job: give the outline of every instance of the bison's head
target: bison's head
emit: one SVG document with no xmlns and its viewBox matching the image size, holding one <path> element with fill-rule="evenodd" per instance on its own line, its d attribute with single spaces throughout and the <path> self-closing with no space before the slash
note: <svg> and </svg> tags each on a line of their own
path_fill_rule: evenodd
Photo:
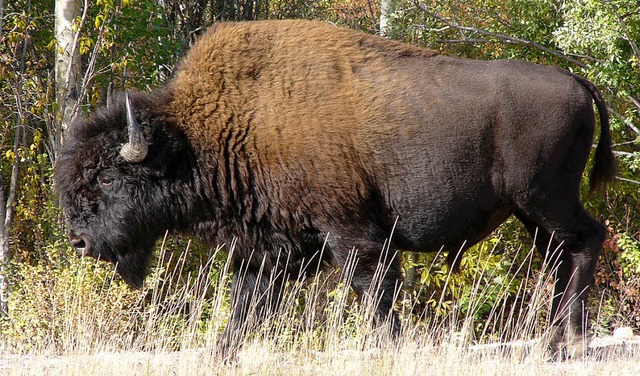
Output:
<svg viewBox="0 0 640 376">
<path fill-rule="evenodd" d="M 109 108 L 98 111 L 94 116 L 71 125 L 66 136 L 64 149 L 59 156 L 55 169 L 56 188 L 69 228 L 69 236 L 72 246 L 82 255 L 95 257 L 115 263 L 117 272 L 132 286 L 141 287 L 147 271 L 149 257 L 156 240 L 168 229 L 179 228 L 188 201 L 192 202 L 187 187 L 193 176 L 193 159 L 184 135 L 176 128 L 171 117 L 164 109 L 169 100 L 167 94 L 146 95 L 133 93 L 118 98 Z"/>
</svg>

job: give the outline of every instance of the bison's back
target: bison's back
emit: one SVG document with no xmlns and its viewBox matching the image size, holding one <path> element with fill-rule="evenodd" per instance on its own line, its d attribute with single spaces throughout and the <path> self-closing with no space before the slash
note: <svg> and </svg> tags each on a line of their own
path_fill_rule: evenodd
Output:
<svg viewBox="0 0 640 376">
<path fill-rule="evenodd" d="M 438 56 L 430 58 L 408 58 L 401 64 L 395 65 L 370 86 L 371 101 L 362 100 L 372 108 L 358 143 L 369 146 L 369 159 L 376 170 L 373 175 L 379 177 L 392 216 L 399 216 L 398 234 L 405 233 L 408 247 L 437 249 L 444 244 L 457 248 L 465 241 L 472 243 L 484 237 L 505 219 L 519 203 L 539 194 L 551 183 L 577 197 L 581 178 L 592 142 L 594 126 L 592 98 L 588 91 L 568 73 L 558 69 L 517 61 L 502 61 L 490 62 L 454 59 Z"/>
<path fill-rule="evenodd" d="M 269 198 L 274 204 L 297 208 L 296 219 L 306 215 L 319 223 L 327 218 L 348 220 L 373 208 L 380 224 L 389 228 L 397 216 L 400 220 L 396 233 L 406 240 L 406 246 L 421 249 L 478 240 L 505 219 L 521 196 L 534 194 L 536 185 L 569 168 L 566 186 L 576 191 L 594 130 L 590 95 L 570 76 L 557 69 L 510 61 L 487 62 L 446 58 L 429 51 L 321 23 L 300 21 L 221 24 L 205 34 L 185 59 L 171 84 L 179 123 L 204 158 L 216 158 L 222 149 L 227 165 L 254 175 L 243 183 L 259 185 L 258 192 L 273 190 L 283 193 Z M 221 174 L 220 179 L 233 179 L 233 174 Z M 242 182 L 229 182 L 229 187 L 237 187 Z"/>
<path fill-rule="evenodd" d="M 169 86 L 174 98 L 170 109 L 202 159 L 217 159 L 221 150 L 228 151 L 224 157 L 243 170 L 256 175 L 253 184 L 262 184 L 265 188 L 289 192 L 287 204 L 311 212 L 309 196 L 317 197 L 317 192 L 327 192 L 336 197 L 354 189 L 366 198 L 369 179 L 363 165 L 363 156 L 357 150 L 367 153 L 368 147 L 359 136 L 368 131 L 365 127 L 377 110 L 367 105 L 373 94 L 369 88 L 376 79 L 375 74 L 383 74 L 394 59 L 411 56 L 420 57 L 434 56 L 433 52 L 322 23 L 302 21 L 285 21 L 230 24 L 221 24 L 208 31 L 186 56 Z M 340 210 L 346 206 L 336 199 L 318 210 Z M 349 196 L 354 201 L 361 197 Z"/>
<path fill-rule="evenodd" d="M 294 144 L 310 137 L 326 138 L 323 133 L 352 134 L 362 123 L 367 109 L 363 107 L 373 94 L 368 88 L 376 79 L 375 75 L 385 75 L 396 59 L 413 56 L 418 57 L 435 56 L 435 52 L 418 48 L 319 22 L 299 21 L 286 21 L 219 24 L 204 34 L 182 62 L 170 86 L 175 95 L 173 109 L 179 109 L 178 116 L 194 142 L 211 139 L 228 127 L 254 127 L 264 137 L 276 138 L 286 133 L 287 143 Z M 195 133 L 204 130 L 211 132 L 207 137 Z M 240 118 L 250 114 L 251 118 Z"/>
</svg>

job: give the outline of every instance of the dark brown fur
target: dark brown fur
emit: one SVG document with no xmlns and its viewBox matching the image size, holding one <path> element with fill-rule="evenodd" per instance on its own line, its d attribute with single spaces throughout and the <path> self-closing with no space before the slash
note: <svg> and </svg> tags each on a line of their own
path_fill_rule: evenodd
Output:
<svg viewBox="0 0 640 376">
<path fill-rule="evenodd" d="M 582 309 L 604 236 L 604 228 L 584 212 L 579 200 L 579 183 L 591 148 L 595 124 L 593 100 L 600 110 L 601 132 L 592 179 L 594 185 L 610 181 L 614 171 L 605 105 L 592 83 L 560 69 L 516 61 L 482 61 L 451 59 L 437 53 L 317 22 L 283 21 L 218 25 L 208 31 L 181 62 L 175 78 L 155 94 L 131 94 L 138 121 L 151 146 L 148 157 L 138 165 L 125 162 L 116 152 L 127 139 L 122 98 L 113 108 L 77 126 L 56 168 L 57 187 L 71 228 L 72 239 L 85 253 L 119 263 L 119 272 L 133 285 L 141 285 L 151 243 L 168 228 L 195 234 L 211 242 L 229 242 L 236 236 L 233 312 L 221 348 L 228 349 L 250 311 L 246 299 L 256 291 L 262 294 L 254 314 L 259 318 L 276 305 L 283 280 L 297 276 L 306 265 L 312 272 L 323 260 L 343 267 L 351 249 L 357 248 L 359 263 L 351 285 L 360 296 L 366 291 L 381 258 L 382 245 L 392 232 L 391 248 L 424 252 L 446 249 L 454 266 L 466 248 L 482 239 L 513 213 L 534 233 L 541 252 L 562 245 L 552 322 L 563 329 L 569 312 L 572 331 L 567 335 L 575 346 L 581 344 Z M 391 306 L 400 271 L 397 259 L 388 257 L 389 270 L 379 289 L 378 322 L 390 315 L 394 333 L 400 328 Z M 100 174 L 124 180 L 117 185 L 102 186 Z M 274 286 L 260 270 L 279 273 Z"/>
</svg>

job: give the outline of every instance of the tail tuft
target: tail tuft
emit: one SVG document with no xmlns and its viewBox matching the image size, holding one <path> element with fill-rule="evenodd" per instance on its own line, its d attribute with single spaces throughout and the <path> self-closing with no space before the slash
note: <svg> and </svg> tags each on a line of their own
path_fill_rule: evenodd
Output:
<svg viewBox="0 0 640 376">
<path fill-rule="evenodd" d="M 600 135 L 596 149 L 594 164 L 589 176 L 590 192 L 592 192 L 599 188 L 605 189 L 608 184 L 614 180 L 616 172 L 616 161 L 611 146 L 612 142 L 611 137 L 608 110 L 601 94 L 592 82 L 575 74 L 569 73 L 584 87 L 589 91 L 595 103 L 598 110 L 600 121 Z"/>
</svg>

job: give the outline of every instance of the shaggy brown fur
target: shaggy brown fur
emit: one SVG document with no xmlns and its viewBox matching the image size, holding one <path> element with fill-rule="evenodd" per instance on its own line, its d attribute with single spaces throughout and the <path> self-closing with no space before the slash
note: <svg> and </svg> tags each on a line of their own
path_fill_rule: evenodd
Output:
<svg viewBox="0 0 640 376">
<path fill-rule="evenodd" d="M 426 50 L 318 22 L 296 21 L 219 24 L 207 32 L 181 62 L 176 75 L 165 87 L 152 94 L 130 93 L 132 105 L 150 151 L 141 163 L 125 162 L 118 152 L 128 138 L 124 99 L 84 123 L 75 125 L 55 172 L 58 189 L 70 225 L 72 242 L 81 253 L 116 262 L 120 273 L 132 285 L 141 286 L 152 242 L 168 228 L 195 234 L 212 242 L 228 242 L 237 237 L 233 291 L 234 309 L 221 348 L 226 351 L 251 312 L 262 319 L 277 304 L 281 285 L 288 278 L 330 262 L 343 267 L 354 246 L 360 259 L 351 284 L 359 296 L 365 293 L 380 262 L 388 262 L 388 272 L 379 287 L 378 323 L 389 316 L 394 334 L 400 327 L 391 309 L 401 269 L 395 256 L 381 256 L 382 244 L 392 235 L 390 248 L 424 252 L 445 249 L 455 267 L 465 249 L 483 238 L 513 213 L 529 228 L 542 252 L 562 246 L 552 319 L 562 335 L 569 315 L 572 328 L 567 337 L 576 347 L 582 343 L 582 309 L 604 237 L 604 228 L 585 212 L 579 200 L 580 181 L 592 144 L 595 125 L 593 101 L 599 109 L 601 128 L 591 185 L 609 181 L 614 172 L 606 107 L 593 84 L 564 70 L 517 61 L 490 62 L 454 59 Z M 253 293 L 259 296 L 255 313 L 247 301 Z M 271 272 L 276 273 L 276 284 L 268 281 Z"/>
<path fill-rule="evenodd" d="M 219 165 L 216 180 L 220 190 L 228 188 L 230 192 L 247 189 L 249 172 L 255 175 L 256 190 L 269 193 L 269 204 L 274 207 L 285 207 L 295 212 L 287 212 L 282 219 L 278 213 L 271 213 L 270 221 L 283 222 L 285 228 L 295 228 L 306 222 L 301 219 L 332 211 L 338 221 L 346 219 L 359 210 L 360 199 L 368 194 L 369 178 L 362 168 L 363 159 L 375 152 L 362 137 L 370 137 L 368 125 L 380 123 L 389 103 L 375 103 L 375 96 L 386 97 L 395 93 L 387 93 L 374 86 L 379 74 L 387 74 L 409 57 L 423 58 L 433 56 L 437 53 L 320 23 L 301 21 L 217 25 L 202 37 L 202 42 L 185 57 L 175 79 L 168 85 L 175 98 L 169 107 L 205 164 Z M 327 200 L 319 205 L 317 192 L 324 192 L 329 197 L 342 197 L 353 202 L 341 200 Z M 253 208 L 258 221 L 265 215 L 266 208 Z M 394 135 L 402 124 L 390 124 L 386 131 Z M 399 86 L 406 81 L 409 77 L 398 77 Z M 286 192 L 286 196 L 273 195 L 272 192 Z M 224 170 L 233 167 L 239 169 L 233 173 Z M 354 190 L 358 195 L 343 195 Z M 221 195 L 231 198 L 231 193 Z"/>
</svg>

